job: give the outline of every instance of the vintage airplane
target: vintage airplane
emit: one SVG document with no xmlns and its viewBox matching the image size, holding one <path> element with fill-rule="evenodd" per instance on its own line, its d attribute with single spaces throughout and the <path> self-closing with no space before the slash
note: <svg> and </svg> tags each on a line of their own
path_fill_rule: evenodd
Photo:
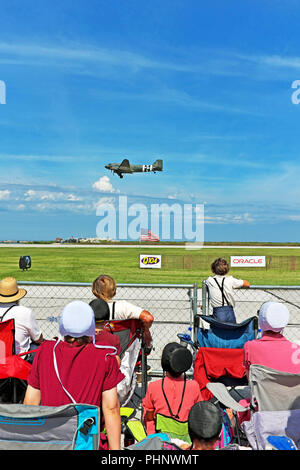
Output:
<svg viewBox="0 0 300 470">
<path fill-rule="evenodd" d="M 128 159 L 124 159 L 121 164 L 117 163 L 112 163 L 105 165 L 105 168 L 110 170 L 114 173 L 118 174 L 120 178 L 123 178 L 123 174 L 130 174 L 138 172 L 152 172 L 156 173 L 156 171 L 162 171 L 163 169 L 163 161 L 161 160 L 157 160 L 151 165 L 130 165 L 129 161 Z"/>
</svg>

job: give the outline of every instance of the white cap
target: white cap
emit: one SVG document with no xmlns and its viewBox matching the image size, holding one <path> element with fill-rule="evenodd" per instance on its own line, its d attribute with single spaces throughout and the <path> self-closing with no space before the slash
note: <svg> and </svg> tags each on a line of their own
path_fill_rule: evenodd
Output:
<svg viewBox="0 0 300 470">
<path fill-rule="evenodd" d="M 94 336 L 95 332 L 95 322 L 93 309 L 86 303 L 82 301 L 73 301 L 65 306 L 61 313 L 59 327 L 60 334 L 63 336 L 79 337 L 86 336 Z"/>
<path fill-rule="evenodd" d="M 258 318 L 259 326 L 263 332 L 264 331 L 270 330 L 274 332 L 279 332 L 288 324 L 289 320 L 289 311 L 285 305 L 281 303 L 277 302 L 270 301 L 264 303 L 259 310 L 259 314 Z"/>
</svg>

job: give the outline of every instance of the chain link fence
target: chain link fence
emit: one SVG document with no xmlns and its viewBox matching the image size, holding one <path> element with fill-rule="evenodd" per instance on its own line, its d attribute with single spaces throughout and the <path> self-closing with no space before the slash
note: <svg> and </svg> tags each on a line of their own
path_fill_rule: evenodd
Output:
<svg viewBox="0 0 300 470">
<path fill-rule="evenodd" d="M 273 301 L 284 303 L 289 310 L 290 314 L 289 324 L 287 326 L 284 331 L 285 336 L 291 341 L 300 345 L 300 286 L 282 286 L 254 285 L 247 289 L 235 289 L 235 314 L 238 323 L 252 316 L 256 315 L 260 307 L 264 302 Z M 210 302 L 208 289 L 204 280 L 202 286 L 202 293 L 200 288 L 199 290 L 198 297 L 202 299 L 198 304 L 198 314 L 204 314 L 208 315 L 212 314 L 212 308 Z"/>
<path fill-rule="evenodd" d="M 174 284 L 119 284 L 115 300 L 124 299 L 152 313 L 155 319 L 151 329 L 153 340 L 153 349 L 148 358 L 148 363 L 152 370 L 152 375 L 162 375 L 160 359 L 163 347 L 170 342 L 179 342 L 177 334 L 185 332 L 189 326 L 193 327 L 195 314 L 212 314 L 208 290 L 204 280 L 201 288 L 196 283 L 188 285 Z M 19 303 L 32 309 L 46 339 L 52 339 L 59 334 L 58 329 L 58 322 L 61 311 L 65 305 L 74 300 L 81 300 L 89 303 L 94 297 L 91 290 L 91 284 L 85 283 L 25 282 L 19 281 L 18 285 L 27 289 L 27 294 Z M 262 303 L 271 300 L 285 303 L 290 310 L 290 319 L 289 324 L 285 329 L 285 337 L 300 345 L 300 286 L 252 286 L 248 289 L 236 289 L 235 294 L 236 305 L 235 310 L 237 321 L 240 322 L 249 317 L 256 315 Z"/>
<path fill-rule="evenodd" d="M 177 334 L 185 332 L 189 326 L 193 326 L 193 321 L 197 306 L 198 285 L 140 284 L 118 284 L 117 293 L 113 300 L 124 299 L 149 311 L 154 316 L 155 320 L 151 328 L 154 348 L 147 359 L 153 374 L 162 374 L 160 360 L 163 347 L 170 342 L 178 342 Z M 19 303 L 31 308 L 45 338 L 50 339 L 59 335 L 58 322 L 60 314 L 64 306 L 74 300 L 81 300 L 88 303 L 95 298 L 91 290 L 91 284 L 85 283 L 66 283 L 24 282 L 18 281 L 19 286 L 27 289 L 27 294 Z"/>
</svg>

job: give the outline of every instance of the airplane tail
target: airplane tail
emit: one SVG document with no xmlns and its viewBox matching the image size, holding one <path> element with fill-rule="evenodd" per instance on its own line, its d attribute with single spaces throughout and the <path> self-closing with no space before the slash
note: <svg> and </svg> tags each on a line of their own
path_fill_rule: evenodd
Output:
<svg viewBox="0 0 300 470">
<path fill-rule="evenodd" d="M 159 160 L 156 160 L 153 164 L 153 168 L 157 170 L 158 171 L 162 171 L 163 169 L 163 160 L 157 159 Z"/>
</svg>

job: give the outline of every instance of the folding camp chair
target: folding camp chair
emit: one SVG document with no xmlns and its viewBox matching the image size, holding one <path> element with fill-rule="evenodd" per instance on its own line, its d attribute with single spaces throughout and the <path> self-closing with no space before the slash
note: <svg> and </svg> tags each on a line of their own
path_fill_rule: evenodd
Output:
<svg viewBox="0 0 300 470">
<path fill-rule="evenodd" d="M 213 395 L 208 387 L 209 382 L 220 382 L 229 389 L 231 394 L 235 397 L 241 392 L 240 399 L 244 398 L 245 388 L 248 384 L 246 374 L 246 370 L 243 364 L 243 349 L 210 348 L 200 347 L 196 355 L 194 366 L 194 378 L 199 384 L 203 400 L 208 400 L 212 399 Z"/>
<path fill-rule="evenodd" d="M 269 436 L 267 439 L 268 444 L 270 444 L 271 449 L 278 450 L 297 450 L 296 444 L 290 439 L 285 436 Z"/>
<path fill-rule="evenodd" d="M 258 329 L 256 316 L 251 317 L 240 323 L 234 323 L 222 322 L 211 316 L 203 315 L 197 315 L 194 326 L 196 341 L 186 341 L 194 349 L 194 379 L 198 381 L 203 398 L 208 400 L 212 398 L 211 392 L 207 389 L 206 384 L 212 381 L 216 381 L 221 382 L 228 387 L 235 398 L 243 398 L 248 392 L 246 388 L 247 384 L 246 371 L 243 365 L 243 347 L 246 342 L 255 339 Z M 209 324 L 209 328 L 200 327 L 201 320 Z M 182 335 L 178 335 L 179 339 L 184 342 Z"/>
<path fill-rule="evenodd" d="M 113 320 L 108 322 L 105 326 L 106 329 L 119 337 L 122 350 L 121 355 L 120 353 L 121 364 L 120 368 L 126 378 L 118 385 L 118 394 L 121 406 L 126 406 L 130 400 L 135 391 L 137 380 L 135 369 L 137 363 L 140 357 L 141 359 L 142 381 L 142 398 L 145 396 L 147 387 L 147 360 L 145 352 L 145 347 L 142 323 L 138 320 L 134 319 L 129 319 L 125 320 Z"/>
<path fill-rule="evenodd" d="M 98 450 L 100 442 L 100 408 L 92 405 L 82 404 L 70 404 L 57 407 L 49 406 L 37 406 L 17 404 L 10 404 L 8 405 L 0 405 L 0 450 Z"/>
<path fill-rule="evenodd" d="M 147 435 L 143 422 L 135 417 L 136 413 L 136 409 L 129 407 L 121 407 L 120 411 L 121 417 L 121 430 L 124 437 L 124 446 L 125 448 L 129 446 L 134 444 L 135 441 L 139 442 L 144 439 L 145 439 Z"/>
<path fill-rule="evenodd" d="M 23 359 L 24 353 L 16 355 L 15 353 L 14 332 L 15 334 L 14 318 L 0 323 L 0 378 L 1 382 L 0 387 L 0 398 L 2 402 L 15 403 L 21 401 L 25 393 L 27 382 L 26 383 L 31 367 L 31 365 Z"/>
<path fill-rule="evenodd" d="M 267 438 L 271 435 L 275 436 L 286 435 L 296 442 L 300 443 L 299 421 L 300 419 L 300 374 L 292 374 L 279 371 L 260 365 L 251 365 L 250 368 L 249 380 L 251 401 L 248 407 L 244 407 L 234 400 L 229 394 L 224 384 L 218 383 L 210 383 L 206 386 L 218 400 L 221 403 L 227 407 L 232 409 L 235 415 L 240 412 L 250 412 L 250 421 L 244 421 L 240 427 L 236 418 L 236 425 L 239 436 L 243 431 L 249 443 L 253 449 L 264 449 L 267 444 Z"/>
<path fill-rule="evenodd" d="M 202 315 L 196 316 L 196 325 L 195 325 L 197 336 L 196 345 L 199 347 L 210 347 L 219 348 L 238 349 L 242 348 L 247 341 L 250 341 L 256 338 L 258 330 L 258 318 L 255 316 L 249 318 L 239 323 L 222 322 L 212 316 Z M 199 326 L 201 320 L 207 322 L 210 326 L 209 330 Z"/>
</svg>

